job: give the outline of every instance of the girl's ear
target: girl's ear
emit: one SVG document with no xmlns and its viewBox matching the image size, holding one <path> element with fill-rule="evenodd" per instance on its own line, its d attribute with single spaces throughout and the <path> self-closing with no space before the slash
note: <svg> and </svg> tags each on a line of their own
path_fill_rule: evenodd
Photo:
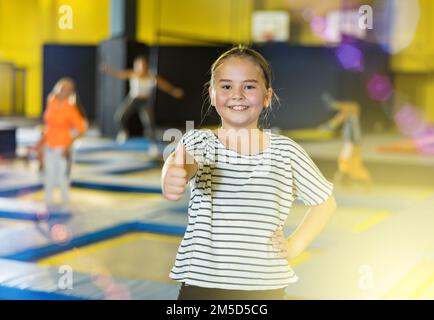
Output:
<svg viewBox="0 0 434 320">
<path fill-rule="evenodd" d="M 212 106 L 215 106 L 215 99 L 216 101 L 215 94 L 216 96 L 215 90 L 212 86 L 209 86 L 209 93 L 210 101 Z"/>
<path fill-rule="evenodd" d="M 273 91 L 272 88 L 268 88 L 264 99 L 264 105 L 265 107 L 269 107 L 271 104 L 272 99 L 273 95 Z"/>
</svg>

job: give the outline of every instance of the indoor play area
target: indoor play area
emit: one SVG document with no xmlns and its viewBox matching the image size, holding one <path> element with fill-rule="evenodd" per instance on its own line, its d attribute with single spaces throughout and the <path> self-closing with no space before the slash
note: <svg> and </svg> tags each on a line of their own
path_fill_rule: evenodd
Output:
<svg viewBox="0 0 434 320">
<path fill-rule="evenodd" d="M 285 287 L 285 299 L 292 300 L 434 300 L 434 72 L 434 3 L 429 0 L 333 0 L 186 0 L 181 2 L 174 0 L 0 0 L 0 300 L 177 300 L 181 284 L 169 277 L 186 231 L 190 227 L 189 210 L 194 203 L 187 191 L 179 201 L 169 201 L 162 192 L 162 172 L 164 163 L 185 133 L 192 129 L 218 129 L 221 124 L 219 115 L 210 105 L 207 83 L 213 62 L 225 51 L 235 46 L 243 45 L 258 51 L 271 65 L 273 90 L 278 98 L 266 120 L 267 131 L 293 140 L 303 147 L 333 187 L 337 208 L 326 227 L 301 254 L 289 261 L 299 280 Z M 303 202 L 295 200 L 282 227 L 286 236 L 292 234 L 303 220 L 308 208 Z M 71 124 L 74 139 L 57 130 L 63 123 Z M 65 108 L 69 113 L 62 116 L 56 103 L 65 94 Z M 54 164 L 62 166 L 66 177 L 59 177 Z M 136 74 L 151 75 L 152 81 L 141 81 Z M 65 149 L 53 148 L 49 143 L 65 143 Z"/>
</svg>

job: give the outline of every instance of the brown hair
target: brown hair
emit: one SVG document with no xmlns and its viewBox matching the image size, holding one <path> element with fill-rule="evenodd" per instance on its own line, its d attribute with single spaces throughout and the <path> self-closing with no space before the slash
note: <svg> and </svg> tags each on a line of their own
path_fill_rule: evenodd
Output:
<svg viewBox="0 0 434 320">
<path fill-rule="evenodd" d="M 262 70 L 266 88 L 267 89 L 271 88 L 271 83 L 272 75 L 270 66 L 266 60 L 261 54 L 254 50 L 244 46 L 240 45 L 225 52 L 221 55 L 219 57 L 212 65 L 211 70 L 211 77 L 210 86 L 213 83 L 215 75 L 216 69 L 227 59 L 235 57 L 246 58 L 250 59 L 250 60 L 258 65 Z"/>
<path fill-rule="evenodd" d="M 272 88 L 271 81 L 272 83 L 272 72 L 269 64 L 265 58 L 258 52 L 250 48 L 246 47 L 242 45 L 239 45 L 228 50 L 219 56 L 212 65 L 210 70 L 211 76 L 210 81 L 206 84 L 204 92 L 207 96 L 206 102 L 208 102 L 209 106 L 207 111 L 202 118 L 202 122 L 206 115 L 210 112 L 211 108 L 210 98 L 208 95 L 208 88 L 212 86 L 214 82 L 214 79 L 217 68 L 226 60 L 233 57 L 246 58 L 250 60 L 258 65 L 262 71 L 266 89 Z M 278 102 L 279 101 L 277 96 L 273 90 L 272 100 L 269 107 L 264 109 L 260 115 L 259 122 L 263 124 L 259 127 L 265 127 L 268 117 L 271 112 L 272 105 L 273 105 L 272 101 L 274 100 Z"/>
<path fill-rule="evenodd" d="M 144 62 L 144 63 L 148 64 L 148 58 L 144 55 L 139 55 L 134 58 L 134 63 L 140 61 Z"/>
</svg>

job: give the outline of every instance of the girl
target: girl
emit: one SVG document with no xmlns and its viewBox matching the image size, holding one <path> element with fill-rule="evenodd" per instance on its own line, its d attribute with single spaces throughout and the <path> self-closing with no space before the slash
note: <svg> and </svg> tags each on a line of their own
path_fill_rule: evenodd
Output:
<svg viewBox="0 0 434 320">
<path fill-rule="evenodd" d="M 107 73 L 120 79 L 129 79 L 130 89 L 128 96 L 125 99 L 115 116 L 115 118 L 121 125 L 123 132 L 120 134 L 125 134 L 125 138 L 129 138 L 133 135 L 131 121 L 133 116 L 138 113 L 140 120 L 146 131 L 145 135 L 153 141 L 155 138 L 155 129 L 153 108 L 150 104 L 150 98 L 155 86 L 167 93 L 175 98 L 179 99 L 183 97 L 184 93 L 182 89 L 174 86 L 159 75 L 155 75 L 150 72 L 146 58 L 141 55 L 134 60 L 134 66 L 133 70 L 116 70 L 107 65 L 102 65 L 102 71 Z"/>
<path fill-rule="evenodd" d="M 212 66 L 209 92 L 211 103 L 221 117 L 221 128 L 217 130 L 191 130 L 185 134 L 178 145 L 177 150 L 169 156 L 162 170 L 162 183 L 163 195 L 170 200 L 179 200 L 184 192 L 186 183 L 190 181 L 191 193 L 188 212 L 189 216 L 188 226 L 178 251 L 170 277 L 182 283 L 178 299 L 282 299 L 287 285 L 298 280 L 288 261 L 298 256 L 321 231 L 335 210 L 335 201 L 332 195 L 332 184 L 327 181 L 303 149 L 289 138 L 269 133 L 258 127 L 258 120 L 270 107 L 273 95 L 270 69 L 265 59 L 255 51 L 241 46 L 230 50 L 219 57 Z M 294 233 L 286 240 L 283 234 L 283 227 L 294 199 L 300 199 L 310 208 L 304 220 Z"/>
<path fill-rule="evenodd" d="M 43 118 L 44 124 L 42 137 L 38 143 L 37 147 L 40 159 L 43 159 L 45 200 L 47 206 L 50 207 L 53 205 L 52 197 L 53 189 L 57 184 L 60 188 L 62 197 L 62 207 L 67 208 L 69 201 L 69 173 L 70 159 L 73 142 L 78 138 L 83 135 L 87 128 L 84 112 L 79 102 L 74 81 L 69 78 L 62 78 L 55 85 L 47 100 L 47 106 Z"/>
</svg>

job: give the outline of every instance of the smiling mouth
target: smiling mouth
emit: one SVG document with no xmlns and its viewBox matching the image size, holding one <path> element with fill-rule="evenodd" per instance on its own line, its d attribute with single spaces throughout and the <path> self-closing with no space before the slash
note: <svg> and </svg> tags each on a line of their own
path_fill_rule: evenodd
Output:
<svg viewBox="0 0 434 320">
<path fill-rule="evenodd" d="M 229 106 L 227 107 L 235 111 L 243 111 L 248 109 L 250 107 L 243 105 L 232 105 L 234 106 Z"/>
</svg>

